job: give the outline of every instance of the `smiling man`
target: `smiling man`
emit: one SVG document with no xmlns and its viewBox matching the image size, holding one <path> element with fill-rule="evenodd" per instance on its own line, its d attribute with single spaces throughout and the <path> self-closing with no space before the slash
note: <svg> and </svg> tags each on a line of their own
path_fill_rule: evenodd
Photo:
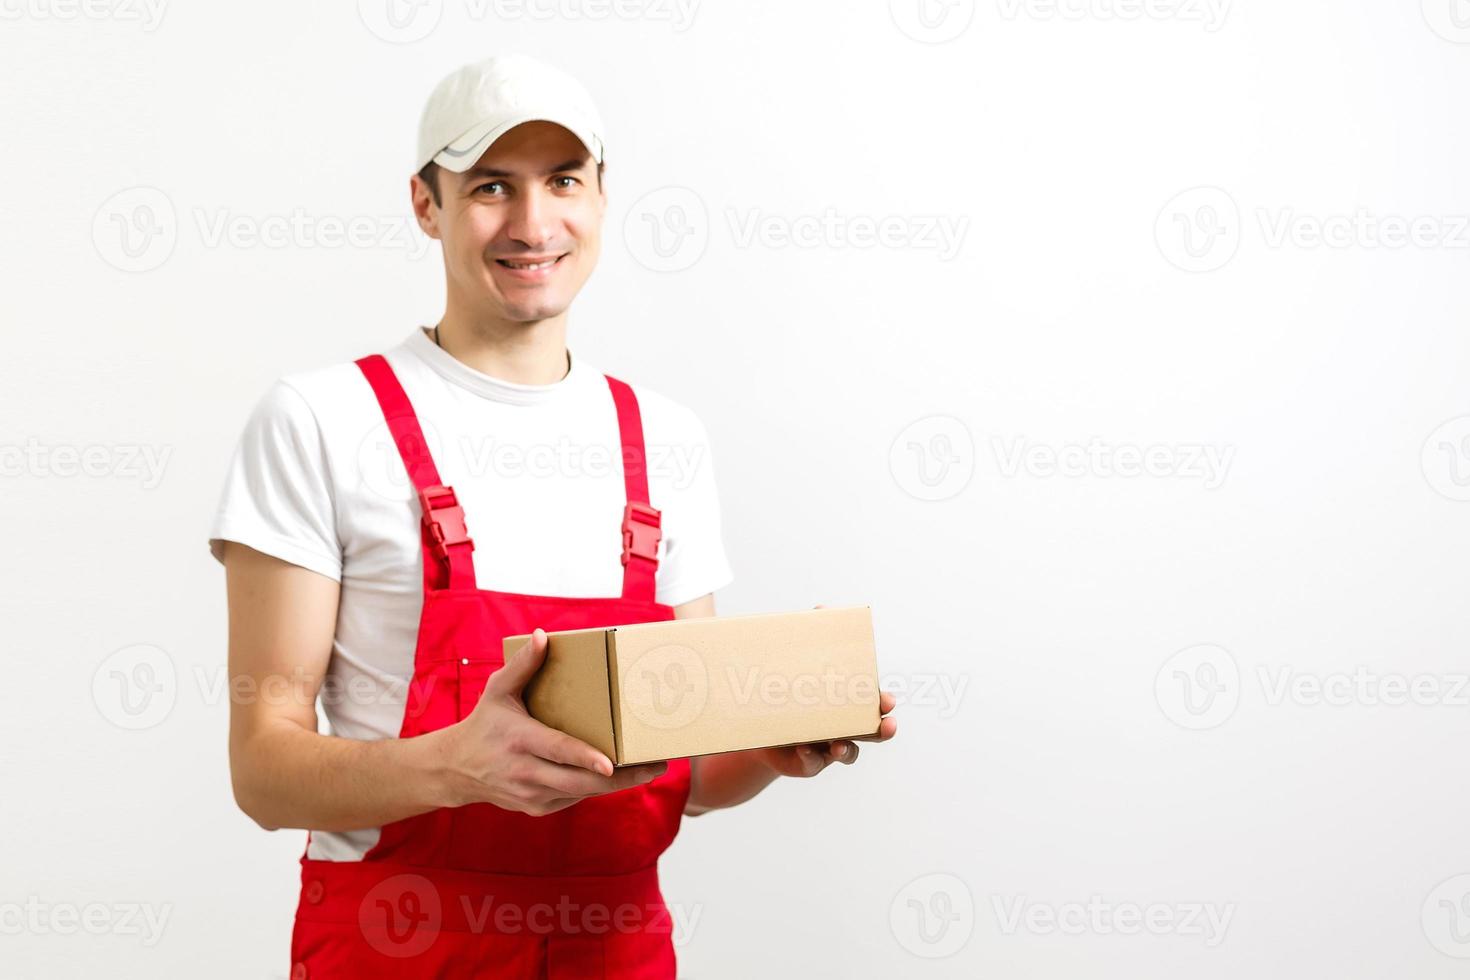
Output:
<svg viewBox="0 0 1470 980">
<path fill-rule="evenodd" d="M 467 65 L 439 83 L 422 114 L 411 196 L 419 226 L 442 245 L 447 289 L 444 316 L 385 354 L 281 379 L 260 401 L 242 434 L 211 534 L 211 548 L 227 568 L 232 692 L 230 732 L 231 775 L 238 805 L 265 829 L 306 828 L 290 977 L 674 977 L 670 917 L 657 883 L 657 860 L 677 833 L 681 817 L 746 802 L 778 776 L 810 776 L 859 754 L 853 741 L 765 749 L 618 769 L 598 749 L 530 719 L 520 693 L 546 656 L 546 631 L 715 615 L 712 591 L 730 582 L 706 432 L 694 413 L 653 391 L 603 374 L 567 349 L 568 308 L 596 265 L 605 210 L 603 129 L 589 95 L 566 74 L 518 55 Z M 506 667 L 500 640 L 524 632 L 534 637 Z M 892 738 L 895 722 L 885 716 L 875 740 Z M 331 734 L 317 731 L 318 700 Z M 672 454 L 694 466 L 659 465 Z"/>
</svg>

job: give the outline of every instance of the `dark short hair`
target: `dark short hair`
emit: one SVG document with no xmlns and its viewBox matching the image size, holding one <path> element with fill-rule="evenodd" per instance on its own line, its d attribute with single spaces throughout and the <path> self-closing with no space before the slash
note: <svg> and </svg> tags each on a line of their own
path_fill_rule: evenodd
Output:
<svg viewBox="0 0 1470 980">
<path fill-rule="evenodd" d="M 439 175 L 441 168 L 431 160 L 418 172 L 418 176 L 428 185 L 435 207 L 442 207 L 442 201 L 439 183 Z M 602 177 L 604 166 L 603 162 L 598 162 L 596 166 L 598 185 L 600 191 L 602 187 Z"/>
</svg>

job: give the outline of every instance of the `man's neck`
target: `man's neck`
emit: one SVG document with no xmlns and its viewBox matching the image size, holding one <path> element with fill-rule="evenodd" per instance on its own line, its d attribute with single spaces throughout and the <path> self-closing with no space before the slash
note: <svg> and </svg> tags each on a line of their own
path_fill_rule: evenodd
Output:
<svg viewBox="0 0 1470 980">
<path fill-rule="evenodd" d="M 513 384 L 544 385 L 556 383 L 568 374 L 571 360 L 566 347 L 566 312 L 545 320 L 526 322 L 513 322 L 471 317 L 447 311 L 437 327 L 439 345 L 454 358 L 479 372 Z M 435 328 L 429 330 L 430 340 L 434 339 Z"/>
</svg>

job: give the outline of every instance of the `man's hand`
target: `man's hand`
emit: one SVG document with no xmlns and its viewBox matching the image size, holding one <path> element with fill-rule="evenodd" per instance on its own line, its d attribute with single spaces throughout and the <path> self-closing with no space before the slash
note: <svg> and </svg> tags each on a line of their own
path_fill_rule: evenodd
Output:
<svg viewBox="0 0 1470 980">
<path fill-rule="evenodd" d="M 754 797 L 779 776 L 811 777 L 835 761 L 851 765 L 859 755 L 857 741 L 883 742 L 895 737 L 897 721 L 887 716 L 897 704 L 893 693 L 881 691 L 879 701 L 880 724 L 873 735 L 850 739 L 748 750 L 691 758 L 691 790 L 684 813 L 691 816 L 738 805 Z"/>
<path fill-rule="evenodd" d="M 834 761 L 849 765 L 856 761 L 860 751 L 855 741 L 884 742 L 896 735 L 897 720 L 887 717 L 896 705 L 896 697 L 888 691 L 881 691 L 879 704 L 880 724 L 876 734 L 851 740 L 839 740 L 757 750 L 756 757 L 778 775 L 801 777 L 815 776 Z M 815 609 L 826 608 L 821 603 Z"/>
<path fill-rule="evenodd" d="M 539 816 L 562 810 L 587 797 L 617 791 L 649 782 L 666 771 L 667 762 L 615 769 L 608 757 L 591 745 L 530 718 L 522 699 L 522 690 L 544 662 L 548 644 L 546 632 L 537 628 L 531 637 L 501 669 L 492 674 L 474 710 L 464 720 L 441 730 L 441 753 L 449 775 L 453 806 L 486 801 L 502 808 Z"/>
<path fill-rule="evenodd" d="M 896 698 L 891 692 L 884 691 L 879 695 L 880 725 L 875 735 L 857 738 L 768 748 L 757 750 L 757 758 L 778 775 L 801 777 L 815 776 L 834 761 L 849 765 L 856 761 L 859 753 L 858 741 L 883 742 L 895 737 L 897 725 L 896 720 L 887 716 L 896 705 Z"/>
</svg>

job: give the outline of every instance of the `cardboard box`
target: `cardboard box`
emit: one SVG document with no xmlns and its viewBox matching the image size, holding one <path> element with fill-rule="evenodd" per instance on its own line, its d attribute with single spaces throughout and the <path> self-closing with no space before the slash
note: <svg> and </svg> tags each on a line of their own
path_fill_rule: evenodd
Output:
<svg viewBox="0 0 1470 980">
<path fill-rule="evenodd" d="M 525 689 L 524 699 L 531 717 L 595 746 L 619 766 L 746 749 L 872 735 L 879 729 L 879 691 L 870 608 L 858 606 L 775 614 L 711 617 L 548 633 L 547 661 Z M 530 637 L 522 635 L 505 638 L 503 651 L 508 662 Z"/>
</svg>

